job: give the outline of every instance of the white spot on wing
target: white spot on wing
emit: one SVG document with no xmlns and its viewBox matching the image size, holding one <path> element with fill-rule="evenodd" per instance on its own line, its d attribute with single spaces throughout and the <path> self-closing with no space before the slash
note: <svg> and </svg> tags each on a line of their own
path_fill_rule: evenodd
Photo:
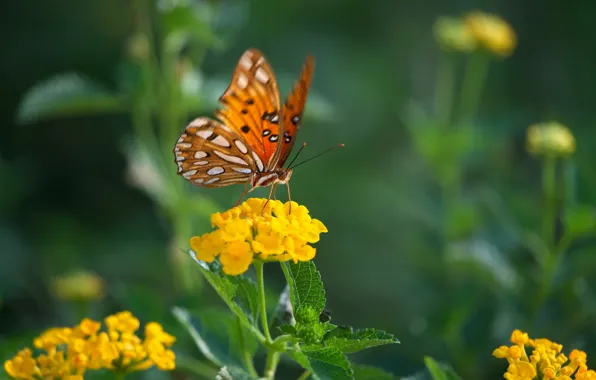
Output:
<svg viewBox="0 0 596 380">
<path fill-rule="evenodd" d="M 260 82 L 265 84 L 266 83 L 270 80 L 269 76 L 266 72 L 262 67 L 259 67 L 256 72 L 255 75 L 256 79 Z"/>
<path fill-rule="evenodd" d="M 200 127 L 205 125 L 209 123 L 209 122 L 207 119 L 203 118 L 197 118 L 192 121 L 189 126 L 194 127 Z"/>
<path fill-rule="evenodd" d="M 239 157 L 230 155 L 214 150 L 214 153 L 221 158 L 229 162 L 248 166 L 248 163 L 241 158 Z"/>
<path fill-rule="evenodd" d="M 240 60 L 240 64 L 245 70 L 249 70 L 252 66 L 252 60 L 250 57 L 251 54 L 249 53 L 244 55 L 243 55 Z"/>
<path fill-rule="evenodd" d="M 246 75 L 242 74 L 240 74 L 237 81 L 237 85 L 242 89 L 244 89 L 247 87 L 248 83 L 248 78 Z"/>
<path fill-rule="evenodd" d="M 208 180 L 203 183 L 207 184 L 211 184 L 220 180 L 220 178 L 216 177 L 217 178 L 213 178 Z"/>
<path fill-rule="evenodd" d="M 187 134 L 182 134 L 178 140 L 178 143 L 182 143 L 187 136 Z"/>
<path fill-rule="evenodd" d="M 191 170 L 187 171 L 182 174 L 183 176 L 184 177 L 188 179 L 197 173 L 197 170 Z"/>
<path fill-rule="evenodd" d="M 207 173 L 209 175 L 217 175 L 222 173 L 225 171 L 223 167 L 216 166 L 208 170 Z"/>
<path fill-rule="evenodd" d="M 248 174 L 252 173 L 252 170 L 248 168 L 244 168 L 232 167 L 233 170 L 237 172 L 245 174 Z"/>
<path fill-rule="evenodd" d="M 192 165 L 198 165 L 203 166 L 201 165 L 206 165 L 210 162 L 208 161 L 196 161 L 192 163 L 194 164 Z"/>
<path fill-rule="evenodd" d="M 178 148 L 181 148 L 188 149 L 192 147 L 192 144 L 190 143 L 179 143 L 175 146 Z"/>
<path fill-rule="evenodd" d="M 253 151 L 252 154 L 255 161 L 257 165 L 258 169 L 258 170 L 262 172 L 264 168 L 264 166 L 259 156 Z"/>
<path fill-rule="evenodd" d="M 176 160 L 177 162 L 184 161 L 185 159 L 184 157 L 178 154 L 176 154 Z"/>
<path fill-rule="evenodd" d="M 193 181 L 198 184 L 202 184 L 204 181 L 204 179 L 200 178 L 196 179 Z"/>
<path fill-rule="evenodd" d="M 197 151 L 194 156 L 196 159 L 200 159 L 208 156 L 209 155 L 205 152 L 201 151 Z"/>
<path fill-rule="evenodd" d="M 209 129 L 204 129 L 196 132 L 196 135 L 201 138 L 206 139 L 210 137 L 213 133 L 213 130 Z"/>
<path fill-rule="evenodd" d="M 224 147 L 230 147 L 231 145 L 229 141 L 225 138 L 222 136 L 220 135 L 211 141 L 215 144 Z"/>
<path fill-rule="evenodd" d="M 248 150 L 246 146 L 246 145 L 239 140 L 234 140 L 234 142 L 237 148 L 244 154 L 245 154 L 249 151 Z"/>
</svg>

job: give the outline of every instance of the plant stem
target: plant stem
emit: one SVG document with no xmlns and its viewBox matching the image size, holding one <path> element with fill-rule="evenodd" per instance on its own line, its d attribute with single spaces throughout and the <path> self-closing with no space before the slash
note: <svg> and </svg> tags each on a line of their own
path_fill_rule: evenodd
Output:
<svg viewBox="0 0 596 380">
<path fill-rule="evenodd" d="M 449 52 L 443 52 L 441 56 L 441 60 L 439 64 L 436 83 L 434 104 L 436 117 L 438 122 L 441 127 L 448 127 L 450 123 L 451 111 L 453 104 L 454 74 L 454 58 Z"/>
<path fill-rule="evenodd" d="M 310 377 L 311 373 L 309 370 L 307 370 L 301 374 L 297 379 L 298 380 L 306 380 Z"/>
<path fill-rule="evenodd" d="M 265 369 L 264 378 L 268 380 L 273 380 L 275 376 L 276 369 L 280 358 L 281 352 L 280 352 L 273 350 L 269 350 L 268 352 Z"/>
<path fill-rule="evenodd" d="M 242 349 L 242 356 L 245 363 L 246 367 L 249 372 L 253 377 L 258 378 L 258 374 L 254 366 L 253 359 L 251 355 L 246 348 L 246 344 L 244 336 L 244 331 L 239 317 L 236 318 L 237 323 L 237 327 L 239 331 L 240 342 Z"/>
<path fill-rule="evenodd" d="M 479 103 L 481 98 L 490 61 L 488 55 L 481 52 L 471 54 L 468 58 L 460 96 L 459 107 L 460 111 L 458 115 L 460 122 L 468 122 L 474 118 L 478 110 Z"/>
<path fill-rule="evenodd" d="M 545 212 L 543 220 L 543 237 L 552 254 L 554 254 L 555 239 L 556 215 L 556 159 L 552 157 L 545 157 L 543 163 L 542 183 L 545 206 Z"/>
<path fill-rule="evenodd" d="M 270 335 L 267 317 L 266 301 L 265 296 L 264 277 L 263 272 L 264 262 L 256 259 L 253 263 L 256 272 L 258 285 L 259 297 L 261 320 L 263 331 L 268 344 L 272 343 L 271 335 Z"/>
</svg>

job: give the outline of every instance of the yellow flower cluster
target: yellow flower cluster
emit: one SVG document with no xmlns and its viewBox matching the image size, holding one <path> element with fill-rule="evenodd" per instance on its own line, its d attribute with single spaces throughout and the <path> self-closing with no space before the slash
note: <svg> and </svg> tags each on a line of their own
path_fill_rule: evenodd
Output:
<svg viewBox="0 0 596 380">
<path fill-rule="evenodd" d="M 596 380 L 596 371 L 587 369 L 587 356 L 585 352 L 578 350 L 572 350 L 568 357 L 561 353 L 562 345 L 553 342 L 545 338 L 535 339 L 530 339 L 527 333 L 515 329 L 511 336 L 512 347 L 502 346 L 493 351 L 493 356 L 507 360 L 509 364 L 508 370 L 503 377 L 508 380 L 524 380 L 541 379 L 572 380 L 571 375 L 576 380 Z M 525 346 L 532 348 L 531 354 L 528 358 Z"/>
<path fill-rule="evenodd" d="M 498 56 L 509 56 L 513 51 L 517 43 L 517 38 L 514 30 L 508 23 L 498 16 L 482 12 L 475 11 L 469 13 L 462 18 L 444 17 L 440 17 L 435 24 L 434 28 L 435 36 L 440 45 L 447 50 L 463 52 L 471 52 L 481 47 Z"/>
<path fill-rule="evenodd" d="M 174 343 L 175 338 L 164 331 L 161 325 L 155 322 L 148 323 L 145 327 L 145 339 L 141 340 L 136 333 L 140 326 L 140 321 L 127 311 L 105 317 L 105 331 L 101 331 L 101 323 L 86 318 L 73 328 L 52 328 L 44 332 L 33 341 L 34 347 L 42 352 L 35 357 L 31 349 L 26 348 L 18 352 L 16 356 L 4 363 L 4 368 L 8 375 L 16 379 L 47 379 L 82 380 L 86 371 L 106 369 L 119 373 L 145 370 L 155 365 L 160 370 L 171 370 L 175 368 L 175 353 L 168 348 Z"/>
<path fill-rule="evenodd" d="M 250 198 L 242 204 L 223 213 L 216 213 L 211 216 L 211 224 L 217 228 L 215 231 L 190 239 L 190 245 L 198 260 L 211 262 L 218 256 L 223 268 L 223 272 L 229 275 L 239 275 L 246 271 L 255 257 L 267 261 L 286 261 L 291 259 L 295 262 L 312 260 L 315 256 L 317 250 L 308 244 L 317 242 L 321 233 L 327 232 L 327 228 L 319 220 L 311 218 L 307 208 L 294 202 L 283 203 L 279 201 L 256 198 Z"/>
<path fill-rule="evenodd" d="M 576 145 L 574 137 L 567 127 L 557 122 L 551 122 L 539 123 L 531 125 L 528 129 L 527 138 L 527 147 L 529 152 L 536 155 L 555 157 L 565 157 L 570 155 L 575 152 Z"/>
<path fill-rule="evenodd" d="M 54 278 L 51 284 L 51 288 L 52 292 L 56 298 L 63 300 L 75 301 L 76 300 L 91 300 L 103 298 L 105 294 L 105 285 L 103 279 L 94 273 L 80 270 L 63 276 Z"/>
</svg>

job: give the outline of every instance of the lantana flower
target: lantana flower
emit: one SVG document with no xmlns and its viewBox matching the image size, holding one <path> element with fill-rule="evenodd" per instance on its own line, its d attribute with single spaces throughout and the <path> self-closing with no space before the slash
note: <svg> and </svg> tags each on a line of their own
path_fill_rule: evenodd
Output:
<svg viewBox="0 0 596 380">
<path fill-rule="evenodd" d="M 528 334 L 518 330 L 514 330 L 510 339 L 513 344 L 512 346 L 501 346 L 493 351 L 493 356 L 507 360 L 509 364 L 508 368 L 503 377 L 509 380 L 531 380 L 536 379 L 571 380 L 573 375 L 575 380 L 596 380 L 596 371 L 588 369 L 586 352 L 574 349 L 568 356 L 562 353 L 563 346 L 545 338 L 531 339 Z"/>
<path fill-rule="evenodd" d="M 310 245 L 319 241 L 321 233 L 327 232 L 325 225 L 320 221 L 311 217 L 307 208 L 294 202 L 285 202 L 256 198 L 250 198 L 240 205 L 222 213 L 216 213 L 211 216 L 211 223 L 217 230 L 190 239 L 190 246 L 195 255 L 196 259 L 207 262 L 212 262 L 218 257 L 224 273 L 230 275 L 238 275 L 243 273 L 248 269 L 254 258 L 266 261 L 310 261 L 316 256 L 316 249 Z"/>
</svg>

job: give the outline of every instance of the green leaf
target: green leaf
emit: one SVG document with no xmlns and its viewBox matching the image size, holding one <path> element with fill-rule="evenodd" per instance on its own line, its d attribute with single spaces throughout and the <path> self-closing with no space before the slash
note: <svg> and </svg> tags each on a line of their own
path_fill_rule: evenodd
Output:
<svg viewBox="0 0 596 380">
<path fill-rule="evenodd" d="M 322 312 L 325 306 L 326 300 L 325 292 L 322 280 L 320 274 L 317 270 L 315 264 L 311 261 L 294 263 L 291 261 L 281 263 L 282 268 L 287 281 L 290 287 L 290 297 L 297 316 L 301 310 L 298 309 L 309 308 L 318 316 Z"/>
<path fill-rule="evenodd" d="M 433 380 L 461 380 L 461 378 L 450 368 L 446 366 L 440 364 L 430 357 L 424 357 L 425 364 Z"/>
<path fill-rule="evenodd" d="M 396 379 L 396 376 L 391 373 L 379 368 L 365 365 L 357 364 L 352 363 L 351 365 L 354 372 L 354 380 L 389 380 Z"/>
<path fill-rule="evenodd" d="M 214 380 L 250 380 L 257 379 L 244 372 L 231 367 L 224 366 L 220 370 L 216 376 Z"/>
<path fill-rule="evenodd" d="M 332 336 L 325 340 L 324 343 L 325 347 L 332 347 L 346 353 L 354 353 L 368 348 L 388 344 L 400 343 L 399 342 L 394 335 L 381 330 L 377 330 L 371 328 L 367 329 L 355 330 L 349 337 L 336 336 Z"/>
<path fill-rule="evenodd" d="M 34 86 L 26 93 L 17 111 L 17 122 L 24 124 L 55 117 L 101 114 L 109 114 L 126 111 L 126 106 L 123 100 L 93 81 L 74 73 L 64 73 L 53 77 Z"/>
<path fill-rule="evenodd" d="M 265 338 L 257 327 L 258 301 L 258 293 L 256 285 L 253 281 L 243 276 L 227 276 L 221 272 L 221 267 L 219 263 L 215 261 L 209 264 L 205 262 L 198 260 L 194 252 L 190 249 L 189 254 L 199 265 L 200 271 L 227 305 L 233 313 L 237 315 L 243 325 L 262 342 Z"/>
<path fill-rule="evenodd" d="M 593 207 L 585 205 L 579 205 L 571 208 L 566 211 L 564 219 L 565 231 L 565 235 L 571 237 L 578 237 L 590 233 L 596 232 L 596 213 Z"/>
<path fill-rule="evenodd" d="M 292 356 L 305 368 L 311 371 L 315 379 L 326 380 L 349 380 L 354 379 L 353 372 L 347 357 L 340 351 L 334 348 L 320 348 L 311 350 L 302 350 L 302 352 L 295 352 Z"/>
<path fill-rule="evenodd" d="M 199 43 L 208 45 L 217 48 L 222 48 L 222 42 L 214 32 L 210 25 L 209 15 L 204 11 L 197 9 L 190 3 L 188 4 L 180 4 L 164 12 L 163 21 L 167 33 L 171 35 L 181 33 L 187 34 Z"/>
</svg>

